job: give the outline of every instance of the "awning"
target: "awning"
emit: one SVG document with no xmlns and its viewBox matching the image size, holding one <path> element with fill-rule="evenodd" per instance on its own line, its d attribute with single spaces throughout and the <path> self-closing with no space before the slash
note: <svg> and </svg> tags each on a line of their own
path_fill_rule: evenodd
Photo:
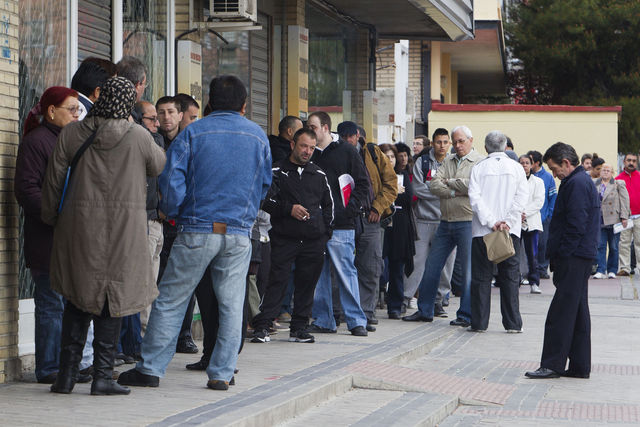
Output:
<svg viewBox="0 0 640 427">
<path fill-rule="evenodd" d="M 351 17 L 362 23 L 375 27 L 379 37 L 384 38 L 456 41 L 474 38 L 474 28 L 473 7 L 472 0 L 318 0 L 314 3 L 318 3 L 333 6 L 337 12 Z"/>
</svg>

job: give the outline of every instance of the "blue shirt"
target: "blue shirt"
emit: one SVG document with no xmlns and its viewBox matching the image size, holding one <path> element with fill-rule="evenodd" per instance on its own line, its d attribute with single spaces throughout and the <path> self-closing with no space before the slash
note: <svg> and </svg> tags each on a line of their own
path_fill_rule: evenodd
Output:
<svg viewBox="0 0 640 427">
<path fill-rule="evenodd" d="M 540 212 L 541 216 L 541 219 L 543 223 L 547 220 L 551 219 L 554 210 L 557 193 L 556 185 L 553 176 L 542 167 L 537 173 L 533 174 L 544 182 L 545 188 L 545 199 L 544 204 Z"/>
</svg>

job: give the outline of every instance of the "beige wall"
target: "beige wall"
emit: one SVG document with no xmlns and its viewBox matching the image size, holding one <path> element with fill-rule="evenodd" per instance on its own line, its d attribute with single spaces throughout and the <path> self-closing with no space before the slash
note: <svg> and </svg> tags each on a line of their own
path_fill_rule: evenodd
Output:
<svg viewBox="0 0 640 427">
<path fill-rule="evenodd" d="M 20 374 L 20 367 L 18 355 L 18 210 L 13 191 L 13 181 L 18 141 L 18 2 L 9 0 L 0 3 L 0 13 L 3 23 L 0 27 L 0 44 L 8 48 L 9 59 L 3 55 L 0 59 L 0 202 L 2 209 L 0 213 L 0 383 L 14 379 Z"/>
<path fill-rule="evenodd" d="M 429 115 L 429 128 L 431 132 L 440 126 L 449 130 L 458 125 L 467 125 L 473 133 L 475 148 L 484 155 L 484 139 L 487 133 L 493 130 L 500 130 L 510 137 L 514 144 L 515 152 L 519 155 L 531 150 L 537 150 L 544 154 L 545 150 L 554 143 L 560 141 L 570 144 L 575 148 L 579 156 L 587 152 L 591 153 L 595 152 L 617 168 L 618 138 L 618 113 L 614 111 L 610 112 L 569 112 L 565 111 L 543 112 L 499 111 L 486 112 L 472 111 L 432 111 Z"/>
<path fill-rule="evenodd" d="M 474 0 L 474 21 L 491 20 L 501 20 L 500 4 L 499 0 Z"/>
</svg>

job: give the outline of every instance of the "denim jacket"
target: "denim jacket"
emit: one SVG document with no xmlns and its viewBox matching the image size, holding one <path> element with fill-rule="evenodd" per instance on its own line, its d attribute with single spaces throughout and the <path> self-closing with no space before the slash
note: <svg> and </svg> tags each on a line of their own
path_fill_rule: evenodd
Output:
<svg viewBox="0 0 640 427">
<path fill-rule="evenodd" d="M 214 222 L 226 224 L 226 234 L 241 234 L 249 236 L 260 204 L 271 184 L 271 156 L 267 136 L 259 126 L 236 112 L 228 111 L 215 111 L 206 117 L 191 124 L 177 136 L 167 151 L 167 165 L 158 180 L 161 194 L 160 209 L 169 219 L 175 219 L 178 230 L 184 232 L 211 233 Z"/>
</svg>

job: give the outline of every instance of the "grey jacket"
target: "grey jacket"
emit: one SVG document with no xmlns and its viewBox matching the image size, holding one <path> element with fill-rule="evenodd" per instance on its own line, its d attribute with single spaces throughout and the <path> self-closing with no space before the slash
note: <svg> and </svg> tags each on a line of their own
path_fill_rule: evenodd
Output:
<svg viewBox="0 0 640 427">
<path fill-rule="evenodd" d="M 606 183 L 606 188 L 601 203 L 602 225 L 607 226 L 612 225 L 630 217 L 630 203 L 625 181 L 612 179 Z M 598 178 L 594 182 L 599 194 L 601 189 L 602 179 Z"/>
<path fill-rule="evenodd" d="M 432 193 L 430 188 L 433 177 L 442 164 L 437 162 L 433 154 L 433 149 L 430 149 L 428 153 L 417 158 L 413 168 L 413 173 L 414 179 L 412 183 L 414 192 L 418 199 L 417 203 L 414 207 L 414 212 L 416 221 L 430 223 L 439 223 L 441 215 L 440 206 L 440 198 Z M 429 160 L 430 166 L 428 169 L 431 171 L 431 176 L 424 178 L 423 163 Z"/>
<path fill-rule="evenodd" d="M 473 149 L 462 162 L 458 166 L 458 160 L 456 155 L 450 155 L 446 158 L 433 179 L 430 188 L 432 193 L 440 197 L 441 220 L 451 222 L 471 221 L 473 214 L 468 195 L 468 186 L 472 167 L 485 157 Z M 456 191 L 462 194 L 459 196 L 455 196 Z"/>
</svg>

